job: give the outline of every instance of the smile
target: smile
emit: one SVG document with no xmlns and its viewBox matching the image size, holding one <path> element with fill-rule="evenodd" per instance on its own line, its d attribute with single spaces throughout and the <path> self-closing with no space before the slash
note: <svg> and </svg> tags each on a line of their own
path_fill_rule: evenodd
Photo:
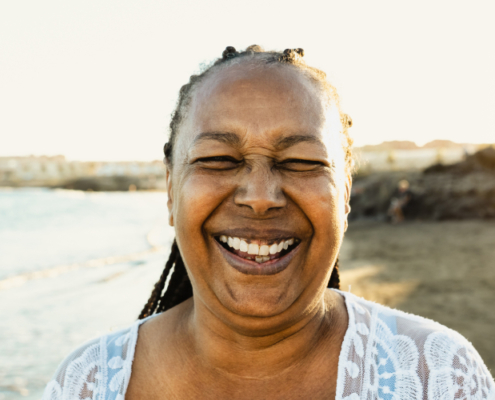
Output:
<svg viewBox="0 0 495 400">
<path fill-rule="evenodd" d="M 242 238 L 222 235 L 216 238 L 217 240 L 223 248 L 243 259 L 256 262 L 260 264 L 279 259 L 289 253 L 299 245 L 300 240 L 296 238 L 292 238 L 275 241 L 273 241 L 258 239 L 253 240 Z"/>
</svg>

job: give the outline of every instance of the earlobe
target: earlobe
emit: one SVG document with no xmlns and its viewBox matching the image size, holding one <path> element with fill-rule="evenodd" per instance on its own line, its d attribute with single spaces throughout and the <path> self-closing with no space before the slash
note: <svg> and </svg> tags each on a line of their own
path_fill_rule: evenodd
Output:
<svg viewBox="0 0 495 400">
<path fill-rule="evenodd" d="M 351 208 L 349 202 L 350 201 L 347 201 L 345 207 L 345 211 L 346 217 L 348 216 L 351 210 Z"/>
<path fill-rule="evenodd" d="M 173 227 L 174 226 L 173 213 L 173 209 L 172 202 L 170 198 L 170 196 L 167 202 L 168 210 L 169 211 L 168 218 L 169 225 Z"/>
</svg>

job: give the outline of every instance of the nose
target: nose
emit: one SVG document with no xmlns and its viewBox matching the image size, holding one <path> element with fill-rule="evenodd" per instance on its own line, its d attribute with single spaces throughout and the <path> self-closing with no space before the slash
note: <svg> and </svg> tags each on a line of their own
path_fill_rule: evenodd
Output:
<svg viewBox="0 0 495 400">
<path fill-rule="evenodd" d="M 271 210 L 278 209 L 285 207 L 287 200 L 282 190 L 281 183 L 281 177 L 277 176 L 268 166 L 257 166 L 248 171 L 245 171 L 238 188 L 235 193 L 234 201 L 237 206 L 244 207 L 249 207 L 257 215 L 264 215 Z"/>
</svg>

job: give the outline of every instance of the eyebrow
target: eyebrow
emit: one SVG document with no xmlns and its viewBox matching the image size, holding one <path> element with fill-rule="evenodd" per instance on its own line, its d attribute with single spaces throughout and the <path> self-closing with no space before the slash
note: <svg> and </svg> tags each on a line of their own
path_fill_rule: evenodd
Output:
<svg viewBox="0 0 495 400">
<path fill-rule="evenodd" d="M 204 141 L 209 140 L 214 140 L 234 146 L 240 146 L 241 140 L 237 134 L 230 132 L 205 132 L 199 134 L 194 140 L 194 144 Z M 293 135 L 286 137 L 281 138 L 275 142 L 275 148 L 278 150 L 284 150 L 295 145 L 303 142 L 307 142 L 314 143 L 319 145 L 324 146 L 323 142 L 314 136 L 310 135 L 303 135 L 299 134 L 297 135 Z"/>
<path fill-rule="evenodd" d="M 323 142 L 314 136 L 310 135 L 292 135 L 290 136 L 281 138 L 276 142 L 275 146 L 277 150 L 283 150 L 293 146 L 299 143 L 306 142 L 314 143 L 319 145 L 324 146 Z"/>
<path fill-rule="evenodd" d="M 194 140 L 194 144 L 204 141 L 209 140 L 214 140 L 218 141 L 234 146 L 238 146 L 241 144 L 241 140 L 237 134 L 229 132 L 205 132 L 199 134 Z"/>
</svg>

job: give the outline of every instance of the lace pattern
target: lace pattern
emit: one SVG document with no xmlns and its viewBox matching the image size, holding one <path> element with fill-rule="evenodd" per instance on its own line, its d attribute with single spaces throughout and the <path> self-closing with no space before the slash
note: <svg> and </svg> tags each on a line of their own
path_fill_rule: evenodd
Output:
<svg viewBox="0 0 495 400">
<path fill-rule="evenodd" d="M 125 394 L 130 377 L 132 364 L 139 325 L 144 321 L 138 321 L 129 328 L 103 336 L 82 346 L 71 354 L 60 366 L 54 378 L 47 384 L 42 400 L 124 400 Z"/>
<path fill-rule="evenodd" d="M 339 369 L 336 398 L 344 400 L 444 400 L 465 399 L 488 400 L 495 399 L 495 388 L 494 381 L 479 355 L 470 343 L 459 334 L 433 321 L 375 304 L 345 293 L 349 319 L 349 326 L 344 339 L 339 361 Z"/>
<path fill-rule="evenodd" d="M 457 333 L 433 321 L 388 308 L 359 298 L 351 294 L 339 292 L 345 297 L 349 318 L 349 325 L 343 341 L 339 362 L 336 400 L 495 400 L 495 385 L 493 379 L 477 352 L 467 340 Z M 84 345 L 75 351 L 61 364 L 53 380 L 48 383 L 42 400 L 124 400 L 131 373 L 139 327 L 146 319 L 133 324 L 130 328 L 103 336 Z"/>
<path fill-rule="evenodd" d="M 428 390 L 428 397 L 434 399 L 474 399 L 478 400 L 487 399 L 495 399 L 495 391 L 493 383 L 487 370 L 470 344 L 462 337 L 453 332 L 435 332 L 428 337 L 425 344 L 425 355 L 427 364 L 430 371 L 430 384 Z"/>
</svg>

